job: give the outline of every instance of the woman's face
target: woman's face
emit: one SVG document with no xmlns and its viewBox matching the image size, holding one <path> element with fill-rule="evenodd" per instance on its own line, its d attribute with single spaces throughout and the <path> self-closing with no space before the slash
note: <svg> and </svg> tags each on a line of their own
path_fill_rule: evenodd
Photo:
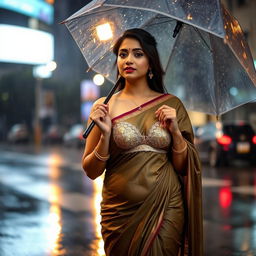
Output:
<svg viewBox="0 0 256 256">
<path fill-rule="evenodd" d="M 126 79 L 127 80 L 134 81 L 140 79 L 144 77 L 145 78 L 149 69 L 149 62 L 147 57 L 143 51 L 141 46 L 139 42 L 135 39 L 129 38 L 125 38 L 119 48 L 117 60 L 117 65 L 120 75 Z"/>
</svg>

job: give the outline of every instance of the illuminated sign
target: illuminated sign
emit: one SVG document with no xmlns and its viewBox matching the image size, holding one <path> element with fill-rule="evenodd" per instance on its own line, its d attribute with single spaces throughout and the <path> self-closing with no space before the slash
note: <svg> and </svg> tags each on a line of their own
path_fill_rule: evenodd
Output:
<svg viewBox="0 0 256 256">
<path fill-rule="evenodd" d="M 39 0 L 0 0 L 0 8 L 2 8 L 17 12 L 28 16 L 36 18 L 48 24 L 52 24 L 53 22 L 53 15 L 54 11 L 53 6 L 43 1 Z"/>
<path fill-rule="evenodd" d="M 100 90 L 99 86 L 95 85 L 92 80 L 83 80 L 80 85 L 81 91 L 81 117 L 83 122 L 85 122 L 88 120 L 93 103 L 100 95 Z"/>
<path fill-rule="evenodd" d="M 23 27 L 8 25 L 0 24 L 0 62 L 16 63 L 33 64 L 44 64 L 48 63 L 52 61 L 54 57 L 54 40 L 52 34 L 37 30 L 30 29 Z"/>
<path fill-rule="evenodd" d="M 50 4 L 54 4 L 55 0 L 45 0 L 46 2 Z"/>
</svg>

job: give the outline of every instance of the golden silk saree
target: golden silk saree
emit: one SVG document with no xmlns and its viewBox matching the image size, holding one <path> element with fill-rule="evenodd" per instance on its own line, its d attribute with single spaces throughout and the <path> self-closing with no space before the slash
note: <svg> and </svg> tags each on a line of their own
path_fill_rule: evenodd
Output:
<svg viewBox="0 0 256 256">
<path fill-rule="evenodd" d="M 200 162 L 193 143 L 193 133 L 189 118 L 183 105 L 177 97 L 169 94 L 163 94 L 137 108 L 123 114 L 112 119 L 112 131 L 110 145 L 110 158 L 107 163 L 102 193 L 103 199 L 101 205 L 102 229 L 105 251 L 107 256 L 159 256 L 176 255 L 203 256 L 201 184 Z M 155 116 L 155 111 L 164 104 L 176 109 L 178 124 L 181 132 L 188 145 L 188 154 L 186 167 L 181 174 L 175 172 L 171 159 L 172 137 L 165 129 L 161 128 L 159 123 Z"/>
</svg>

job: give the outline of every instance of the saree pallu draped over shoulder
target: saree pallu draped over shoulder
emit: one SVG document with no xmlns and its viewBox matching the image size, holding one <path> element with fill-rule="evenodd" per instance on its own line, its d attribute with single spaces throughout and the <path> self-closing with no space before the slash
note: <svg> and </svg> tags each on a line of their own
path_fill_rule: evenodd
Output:
<svg viewBox="0 0 256 256">
<path fill-rule="evenodd" d="M 113 119 L 110 149 L 110 158 L 107 163 L 102 194 L 103 198 L 101 205 L 102 227 L 102 234 L 104 242 L 106 256 L 165 256 L 169 255 L 178 256 L 203 256 L 202 208 L 201 173 L 199 159 L 193 143 L 193 131 L 185 108 L 178 98 L 169 94 L 164 94 L 144 104 L 139 108 L 134 109 Z M 186 166 L 181 175 L 176 173 L 171 162 L 171 155 L 172 139 L 169 133 L 161 128 L 155 116 L 155 111 L 164 104 L 176 109 L 179 128 L 188 146 L 187 161 Z"/>
</svg>

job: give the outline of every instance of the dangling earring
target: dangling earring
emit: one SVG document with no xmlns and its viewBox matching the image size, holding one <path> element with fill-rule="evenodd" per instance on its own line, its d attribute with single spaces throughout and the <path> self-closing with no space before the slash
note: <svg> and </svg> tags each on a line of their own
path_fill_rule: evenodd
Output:
<svg viewBox="0 0 256 256">
<path fill-rule="evenodd" d="M 148 75 L 150 80 L 152 79 L 154 75 L 150 67 Z"/>
</svg>

